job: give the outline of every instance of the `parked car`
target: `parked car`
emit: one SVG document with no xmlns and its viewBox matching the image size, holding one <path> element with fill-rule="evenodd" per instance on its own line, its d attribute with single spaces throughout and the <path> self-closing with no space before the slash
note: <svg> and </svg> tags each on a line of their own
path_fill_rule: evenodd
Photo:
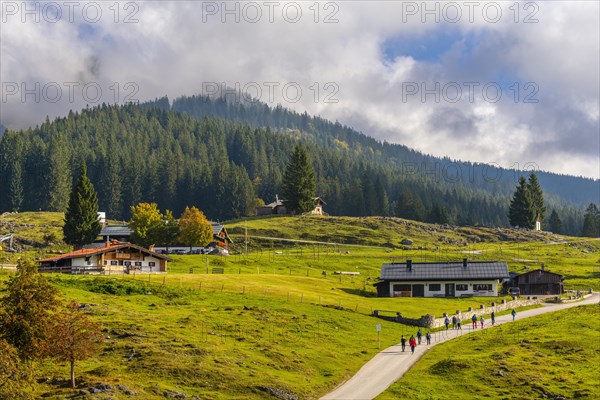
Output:
<svg viewBox="0 0 600 400">
<path fill-rule="evenodd" d="M 509 295 L 515 297 L 519 297 L 520 295 L 520 288 L 518 287 L 510 287 L 508 293 Z"/>
</svg>

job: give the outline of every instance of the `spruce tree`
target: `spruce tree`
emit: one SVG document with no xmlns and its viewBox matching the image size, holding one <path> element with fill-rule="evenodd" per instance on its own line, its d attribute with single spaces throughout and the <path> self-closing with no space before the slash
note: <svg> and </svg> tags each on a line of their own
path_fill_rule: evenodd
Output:
<svg viewBox="0 0 600 400">
<path fill-rule="evenodd" d="M 534 228 L 535 212 L 528 188 L 526 179 L 521 175 L 520 180 L 510 204 L 508 216 L 511 225 L 530 229 Z"/>
<path fill-rule="evenodd" d="M 62 212 L 66 209 L 68 202 L 68 194 L 71 189 L 72 176 L 69 166 L 69 154 L 65 138 L 58 137 L 53 138 L 48 149 L 47 159 L 48 165 L 47 177 L 45 181 L 47 186 L 48 204 L 47 206 L 48 210 Z"/>
<path fill-rule="evenodd" d="M 83 162 L 77 183 L 71 192 L 68 207 L 65 216 L 65 223 L 63 227 L 64 241 L 69 244 L 76 246 L 80 246 L 93 242 L 101 231 L 101 225 L 97 216 L 98 208 L 97 194 L 92 184 L 86 174 L 86 166 Z"/>
<path fill-rule="evenodd" d="M 563 233 L 563 227 L 562 222 L 556 210 L 552 210 L 549 220 L 549 229 L 552 233 L 561 234 Z"/>
<path fill-rule="evenodd" d="M 296 145 L 294 148 L 284 174 L 283 186 L 284 194 L 286 198 L 285 203 L 287 210 L 296 213 L 302 213 L 307 212 L 313 209 L 315 205 L 315 175 L 306 150 L 302 145 Z"/>
<path fill-rule="evenodd" d="M 587 207 L 584 215 L 583 230 L 582 234 L 586 237 L 600 237 L 600 212 L 598 208 L 595 203 L 589 203 L 591 204 Z"/>
<path fill-rule="evenodd" d="M 540 220 L 544 220 L 545 216 L 546 208 L 544 204 L 543 192 L 538 180 L 536 174 L 532 172 L 529 177 L 528 185 L 527 186 L 531 199 L 534 211 L 534 223 L 538 215 L 540 216 Z"/>
<path fill-rule="evenodd" d="M 23 193 L 22 170 L 20 161 L 15 161 L 13 167 L 9 185 L 8 189 L 8 193 L 11 211 L 16 212 L 20 210 L 23 200 Z"/>
</svg>

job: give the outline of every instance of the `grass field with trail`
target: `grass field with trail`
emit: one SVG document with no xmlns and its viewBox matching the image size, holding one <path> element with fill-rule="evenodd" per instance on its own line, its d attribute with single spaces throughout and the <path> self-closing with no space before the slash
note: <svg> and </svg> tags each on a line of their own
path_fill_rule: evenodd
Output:
<svg viewBox="0 0 600 400">
<path fill-rule="evenodd" d="M 404 377 L 390 387 L 387 391 L 376 398 L 376 400 L 465 398 L 520 399 L 560 398 L 567 399 L 597 399 L 600 392 L 600 379 L 598 367 L 600 363 L 600 304 L 577 307 L 547 314 L 477 332 L 436 346 L 426 353 Z"/>
<path fill-rule="evenodd" d="M 79 364 L 80 389 L 101 381 L 113 386 L 114 391 L 86 398 L 124 398 L 158 399 L 179 393 L 206 399 L 276 399 L 271 393 L 294 393 L 302 399 L 316 399 L 349 378 L 378 351 L 375 324 L 382 324 L 381 348 L 397 343 L 399 337 L 417 329 L 371 317 L 372 309 L 396 311 L 410 317 L 477 308 L 508 297 L 448 299 L 376 298 L 374 286 L 383 263 L 410 260 L 418 261 L 494 260 L 507 261 L 510 270 L 521 272 L 545 266 L 548 270 L 566 275 L 565 288 L 600 290 L 600 240 L 505 229 L 449 227 L 388 218 L 298 217 L 277 217 L 225 223 L 234 241 L 230 256 L 173 255 L 168 274 L 100 276 L 48 275 L 64 297 L 86 303 L 93 319 L 101 324 L 107 339 L 99 356 Z M 61 239 L 61 213 L 20 213 L 0 217 L 0 230 L 14 229 L 15 236 L 37 240 L 38 230 L 53 229 Z M 69 374 L 67 365 L 48 362 L 40 366 L 40 382 L 31 389 L 34 396 L 61 399 L 74 393 L 63 387 Z M 0 251 L 0 264 L 16 262 L 17 257 L 41 258 L 65 249 L 59 241 L 53 245 L 16 254 Z M 399 398 L 442 398 L 447 389 L 430 392 L 444 386 L 430 384 Z M 460 354 L 480 347 L 474 339 L 464 338 L 459 352 L 452 342 L 435 347 L 444 353 Z M 491 398 L 502 398 L 508 386 L 516 384 L 511 377 L 505 385 L 500 378 Z M 530 373 L 525 362 L 513 362 L 509 368 L 515 377 Z M 553 366 L 555 376 L 568 376 L 572 364 L 558 361 Z M 484 367 L 454 368 L 452 362 L 437 369 L 477 374 Z M 594 342 L 585 356 L 599 364 L 600 341 Z M 572 322 L 562 317 L 554 320 L 557 332 L 566 332 Z M 546 332 L 552 338 L 553 330 L 542 326 L 530 335 L 543 342 Z M 594 387 L 589 374 L 578 378 L 583 389 Z M 519 360 L 529 355 L 527 346 L 513 347 Z M 553 394 L 556 388 L 541 377 L 538 384 Z M 480 362 L 483 367 L 493 354 L 483 352 Z M 398 388 L 394 387 L 387 398 L 398 398 Z M 336 271 L 357 272 L 361 275 L 336 275 Z M 118 385 L 138 393 L 130 397 Z M 13 272 L 0 271 L 0 282 Z M 402 239 L 412 239 L 412 246 L 401 244 Z M 213 268 L 223 268 L 223 274 L 212 274 Z M 8 221 L 26 225 L 9 227 Z M 480 359 L 475 349 L 470 358 Z M 519 331 L 528 325 L 524 320 Z"/>
</svg>

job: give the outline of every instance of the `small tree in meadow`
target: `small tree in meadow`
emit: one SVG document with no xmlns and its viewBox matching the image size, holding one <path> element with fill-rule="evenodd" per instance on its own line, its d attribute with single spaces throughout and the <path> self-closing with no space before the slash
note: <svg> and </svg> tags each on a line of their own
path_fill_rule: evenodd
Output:
<svg viewBox="0 0 600 400">
<path fill-rule="evenodd" d="M 76 388 L 75 373 L 75 366 L 76 362 L 90 357 L 97 353 L 99 345 L 102 340 L 102 336 L 99 326 L 95 323 L 89 320 L 88 316 L 81 310 L 77 302 L 71 301 L 66 307 L 62 308 L 56 317 L 55 322 L 51 332 L 52 342 L 51 340 L 50 355 L 60 361 L 64 361 L 70 363 L 70 379 L 72 388 Z"/>
</svg>

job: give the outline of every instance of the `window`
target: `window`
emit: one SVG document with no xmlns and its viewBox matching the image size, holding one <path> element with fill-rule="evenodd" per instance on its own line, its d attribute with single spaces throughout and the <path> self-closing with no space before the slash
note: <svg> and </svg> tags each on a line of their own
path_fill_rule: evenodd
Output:
<svg viewBox="0 0 600 400">
<path fill-rule="evenodd" d="M 109 263 L 113 266 L 114 266 L 118 265 L 118 261 L 112 261 Z"/>
<path fill-rule="evenodd" d="M 456 291 L 467 291 L 468 289 L 468 285 L 466 284 L 457 284 L 456 287 Z"/>
<path fill-rule="evenodd" d="M 429 291 L 440 291 L 441 289 L 441 284 L 429 284 Z"/>
<path fill-rule="evenodd" d="M 127 262 L 129 261 L 125 262 L 125 266 L 129 266 L 127 267 L 131 266 L 131 262 Z"/>
<path fill-rule="evenodd" d="M 476 291 L 491 291 L 492 289 L 492 284 L 473 284 L 473 290 Z"/>
<path fill-rule="evenodd" d="M 104 264 L 105 266 L 108 265 L 108 261 L 104 261 Z"/>
<path fill-rule="evenodd" d="M 135 262 L 135 264 L 133 265 L 138 266 L 142 266 L 142 262 Z"/>
<path fill-rule="evenodd" d="M 393 287 L 393 291 L 398 292 L 402 291 L 406 291 L 410 292 L 411 290 L 411 285 L 409 284 L 394 284 Z"/>
<path fill-rule="evenodd" d="M 149 267 L 154 267 L 155 266 L 155 262 L 150 262 L 148 263 Z"/>
</svg>

